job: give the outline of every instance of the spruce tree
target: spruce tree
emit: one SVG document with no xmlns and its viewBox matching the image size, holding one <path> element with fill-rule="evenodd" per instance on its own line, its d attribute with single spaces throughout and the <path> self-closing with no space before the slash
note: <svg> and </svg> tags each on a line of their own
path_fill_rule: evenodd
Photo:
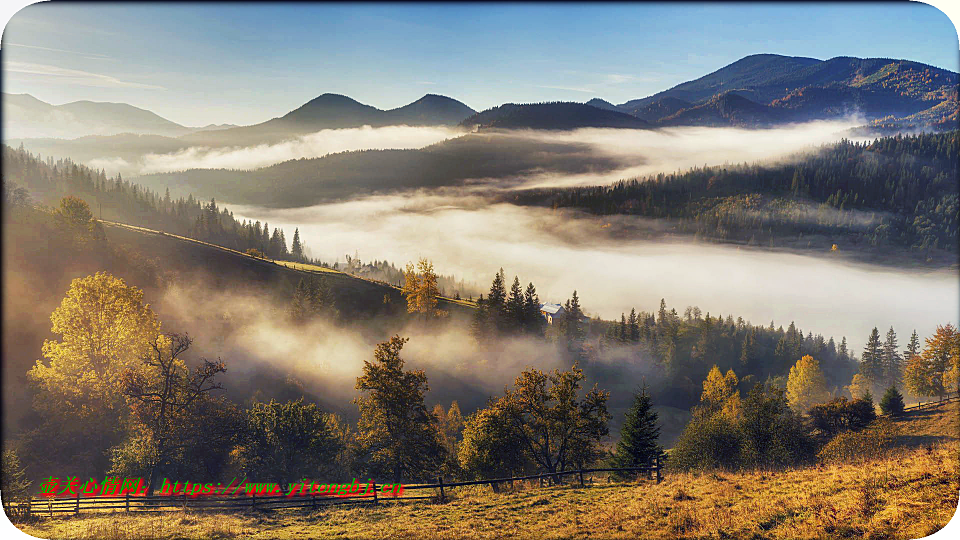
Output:
<svg viewBox="0 0 960 540">
<path fill-rule="evenodd" d="M 524 332 L 533 335 L 542 335 L 544 330 L 545 322 L 540 310 L 541 306 L 535 287 L 531 281 L 526 288 L 524 296 Z"/>
<path fill-rule="evenodd" d="M 887 333 L 883 348 L 883 381 L 885 386 L 896 387 L 902 385 L 902 359 L 899 353 L 896 334 L 892 326 Z"/>
<path fill-rule="evenodd" d="M 522 330 L 525 316 L 524 307 L 524 295 L 518 277 L 515 276 L 514 282 L 511 287 L 509 296 L 506 302 L 505 311 L 507 318 L 507 325 L 510 331 L 520 332 Z"/>
<path fill-rule="evenodd" d="M 635 308 L 632 308 L 629 317 L 627 318 L 627 322 L 628 338 L 631 342 L 635 342 L 639 341 L 640 335 L 637 314 Z"/>
<path fill-rule="evenodd" d="M 658 413 L 653 410 L 651 396 L 647 393 L 645 384 L 639 392 L 635 394 L 633 402 L 625 417 L 624 423 L 621 429 L 621 436 L 612 458 L 612 465 L 616 468 L 636 467 L 645 466 L 658 457 L 664 455 L 663 448 L 658 443 L 661 428 L 658 421 Z M 622 476 L 635 476 L 628 474 Z"/>
<path fill-rule="evenodd" d="M 916 330 L 914 330 L 910 338 L 907 348 L 904 352 L 903 357 L 904 361 L 908 361 L 914 357 L 920 354 L 920 345 L 918 336 Z"/>
<path fill-rule="evenodd" d="M 303 246 L 301 242 L 298 228 L 296 228 L 293 240 L 291 247 L 291 255 L 293 260 L 297 262 L 302 262 L 304 254 L 303 253 Z"/>
<path fill-rule="evenodd" d="M 875 385 L 882 381 L 883 373 L 883 350 L 878 329 L 875 327 L 872 331 L 862 354 L 860 365 L 860 372 L 862 376 L 868 380 L 870 385 Z"/>
<path fill-rule="evenodd" d="M 904 403 L 902 394 L 898 391 L 896 386 L 891 386 L 885 393 L 880 402 L 881 412 L 886 415 L 896 416 L 902 414 L 904 409 Z"/>
</svg>

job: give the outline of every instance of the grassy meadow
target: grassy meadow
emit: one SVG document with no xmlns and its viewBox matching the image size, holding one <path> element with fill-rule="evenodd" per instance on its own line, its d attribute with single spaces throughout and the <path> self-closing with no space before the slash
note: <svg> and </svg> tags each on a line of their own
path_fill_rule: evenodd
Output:
<svg viewBox="0 0 960 540">
<path fill-rule="evenodd" d="M 496 494 L 485 488 L 455 490 L 446 503 L 382 504 L 378 506 L 224 514 L 171 512 L 158 514 L 104 514 L 41 520 L 21 525 L 23 531 L 42 538 L 100 539 L 181 538 L 551 538 L 785 538 L 920 538 L 943 528 L 955 514 L 960 486 L 960 407 L 953 403 L 936 409 L 914 412 L 895 422 L 897 434 L 891 447 L 872 458 L 837 464 L 823 464 L 777 471 L 667 473 L 661 485 L 645 479 L 635 482 L 611 483 L 601 480 L 586 488 L 571 486 L 539 488 L 532 485 Z"/>
</svg>

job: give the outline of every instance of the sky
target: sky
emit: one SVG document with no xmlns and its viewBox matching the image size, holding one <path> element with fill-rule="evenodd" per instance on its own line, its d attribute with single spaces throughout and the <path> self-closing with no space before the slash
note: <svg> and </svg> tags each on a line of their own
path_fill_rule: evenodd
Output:
<svg viewBox="0 0 960 540">
<path fill-rule="evenodd" d="M 956 29 L 947 16 L 933 7 L 917 3 L 799 4 L 462 4 L 458 5 L 294 4 L 81 3 L 34 4 L 18 12 L 6 26 L 2 40 L 4 92 L 27 93 L 55 105 L 80 100 L 123 102 L 144 108 L 185 126 L 200 126 L 213 123 L 251 124 L 280 116 L 325 92 L 340 93 L 382 109 L 400 107 L 428 93 L 447 95 L 480 110 L 507 102 L 585 101 L 597 96 L 617 104 L 646 96 L 706 74 L 749 54 L 770 53 L 826 59 L 837 56 L 905 58 L 960 72 L 960 51 Z"/>
</svg>

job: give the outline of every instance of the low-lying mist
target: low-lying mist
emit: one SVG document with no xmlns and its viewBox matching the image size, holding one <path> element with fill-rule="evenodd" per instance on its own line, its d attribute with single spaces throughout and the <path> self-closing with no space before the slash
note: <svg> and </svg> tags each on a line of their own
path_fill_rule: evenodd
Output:
<svg viewBox="0 0 960 540">
<path fill-rule="evenodd" d="M 151 153 L 142 157 L 139 169 L 140 174 L 147 174 L 192 169 L 228 169 L 249 170 L 264 167 L 285 161 L 303 158 L 314 158 L 337 152 L 371 149 L 400 149 L 421 148 L 444 140 L 462 135 L 464 131 L 442 126 L 418 127 L 400 126 L 376 127 L 364 126 L 358 128 L 328 129 L 276 144 L 267 144 L 249 147 L 212 148 L 204 147 L 190 147 L 174 153 L 160 154 Z"/>
<path fill-rule="evenodd" d="M 240 402 L 255 397 L 253 392 L 259 389 L 258 399 L 296 399 L 299 389 L 331 410 L 353 416 L 357 411 L 351 400 L 359 393 L 353 388 L 365 360 L 372 360 L 375 346 L 395 333 L 410 339 L 401 352 L 408 369 L 425 369 L 430 383 L 429 402 L 447 405 L 456 399 L 466 413 L 484 405 L 488 397 L 499 395 L 527 366 L 549 371 L 554 368 L 569 369 L 572 362 L 555 344 L 520 336 L 499 340 L 490 348 L 481 348 L 463 321 L 453 320 L 430 323 L 388 318 L 337 323 L 321 316 L 301 326 L 289 320 L 283 302 L 253 289 L 230 292 L 217 291 L 200 281 L 170 286 L 154 306 L 163 322 L 164 331 L 188 332 L 195 340 L 190 356 L 222 357 L 229 371 L 223 376 L 226 392 Z M 651 381 L 650 365 L 634 353 L 625 359 L 624 352 L 613 349 L 598 360 L 618 373 L 612 381 L 621 380 L 630 387 L 618 393 L 615 404 L 627 403 L 633 387 L 644 377 Z"/>
<path fill-rule="evenodd" d="M 775 161 L 790 158 L 801 152 L 812 151 L 822 144 L 837 141 L 844 137 L 850 138 L 849 129 L 863 123 L 862 119 L 852 118 L 796 124 L 770 129 L 750 129 L 727 127 L 672 127 L 653 130 L 601 129 L 588 128 L 567 132 L 533 131 L 523 132 L 529 137 L 547 142 L 588 144 L 596 153 L 621 159 L 625 166 L 620 170 L 574 175 L 534 174 L 520 186 L 528 188 L 610 184 L 624 179 L 685 170 L 706 165 L 717 165 Z"/>
<path fill-rule="evenodd" d="M 803 330 L 846 338 L 857 351 L 875 325 L 884 329 L 892 325 L 904 336 L 915 328 L 921 335 L 930 333 L 936 325 L 957 320 L 960 289 L 954 272 L 882 269 L 829 258 L 678 240 L 650 240 L 616 233 L 620 230 L 654 229 L 665 226 L 626 216 L 591 217 L 570 211 L 492 203 L 481 195 L 422 193 L 369 197 L 352 201 L 287 210 L 233 206 L 236 215 L 291 229 L 296 225 L 317 258 L 331 260 L 343 254 L 358 252 L 362 258 L 385 258 L 400 264 L 422 257 L 431 258 L 439 272 L 453 272 L 467 280 L 487 285 L 501 265 L 510 281 L 516 273 L 524 283 L 534 281 L 543 302 L 564 302 L 576 289 L 587 312 L 610 320 L 633 308 L 655 312 L 662 297 L 679 312 L 693 304 L 712 314 L 741 316 L 756 324 L 787 325 L 794 320 Z"/>
</svg>

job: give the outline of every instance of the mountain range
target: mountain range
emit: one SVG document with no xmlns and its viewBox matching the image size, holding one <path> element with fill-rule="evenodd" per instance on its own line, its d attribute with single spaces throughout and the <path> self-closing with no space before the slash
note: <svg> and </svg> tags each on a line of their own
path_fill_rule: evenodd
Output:
<svg viewBox="0 0 960 540">
<path fill-rule="evenodd" d="M 400 125 L 458 125 L 466 129 L 573 129 L 585 127 L 630 128 L 654 128 L 664 126 L 732 126 L 754 128 L 855 115 L 867 124 L 892 129 L 952 129 L 958 125 L 958 73 L 919 63 L 897 59 L 839 57 L 826 60 L 758 53 L 738 60 L 711 73 L 647 97 L 630 100 L 617 105 L 597 97 L 585 103 L 560 102 L 531 104 L 505 104 L 479 112 L 452 98 L 429 93 L 411 104 L 385 111 L 339 94 L 326 93 L 281 116 L 253 126 L 212 125 L 201 128 L 184 127 L 143 109 L 124 104 L 82 101 L 55 106 L 25 94 L 3 94 L 4 141 L 14 146 L 23 141 L 29 149 L 56 156 L 68 156 L 82 160 L 120 157 L 129 161 L 146 152 L 163 153 L 194 146 L 220 147 L 271 144 L 324 129 Z"/>
<path fill-rule="evenodd" d="M 615 107 L 619 110 L 658 125 L 729 125 L 757 127 L 859 114 L 871 123 L 897 123 L 907 127 L 948 128 L 957 124 L 958 73 L 911 61 L 879 58 L 838 57 L 823 61 L 812 58 L 759 54 L 746 57 L 704 76 L 645 98 L 630 100 Z"/>
<path fill-rule="evenodd" d="M 122 103 L 78 101 L 57 106 L 40 100 L 28 94 L 12 94 L 4 93 L 2 97 L 4 138 L 73 138 L 90 135 L 115 135 L 121 133 L 150 134 L 169 136 L 178 136 L 193 132 L 228 128 L 233 126 L 228 124 L 199 127 L 186 127 L 166 119 L 150 111 Z"/>
</svg>

